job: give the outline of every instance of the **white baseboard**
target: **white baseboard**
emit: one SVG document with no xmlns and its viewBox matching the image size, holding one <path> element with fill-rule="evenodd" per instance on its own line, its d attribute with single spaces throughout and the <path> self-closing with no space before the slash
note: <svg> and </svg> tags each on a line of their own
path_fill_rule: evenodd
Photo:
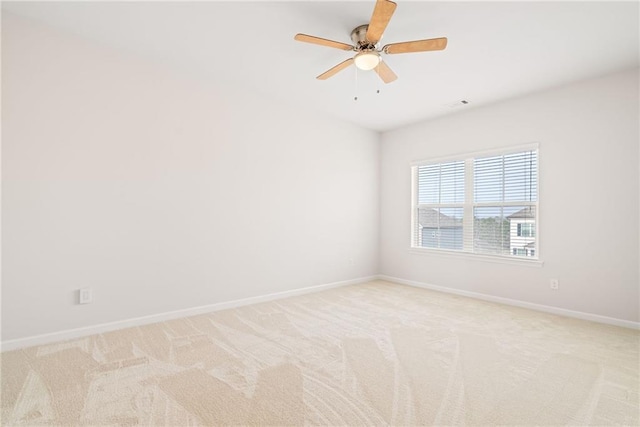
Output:
<svg viewBox="0 0 640 427">
<path fill-rule="evenodd" d="M 563 316 L 623 327 L 640 330 L 640 322 L 636 322 L 588 313 L 528 302 L 474 292 L 439 286 L 429 284 L 385 275 L 378 275 L 378 279 L 401 284 L 443 292 L 493 302 L 535 310 Z"/>
<path fill-rule="evenodd" d="M 103 333 L 125 328 L 144 325 L 173 319 L 201 314 L 253 304 L 316 292 L 334 288 L 376 280 L 379 276 L 370 276 L 360 278 L 280 292 L 253 297 L 201 306 L 140 317 L 106 323 L 45 334 L 22 338 L 4 341 L 0 345 L 1 351 L 6 351 L 80 338 L 91 335 Z"/>
<path fill-rule="evenodd" d="M 6 351 L 80 338 L 91 335 L 137 326 L 233 308 L 326 290 L 343 286 L 363 283 L 378 279 L 416 287 L 514 306 L 580 319 L 640 330 L 640 322 L 631 321 L 544 305 L 468 291 L 440 286 L 384 275 L 376 275 L 292 290 L 190 308 L 112 322 L 11 340 L 3 341 L 0 345 L 1 351 Z"/>
</svg>

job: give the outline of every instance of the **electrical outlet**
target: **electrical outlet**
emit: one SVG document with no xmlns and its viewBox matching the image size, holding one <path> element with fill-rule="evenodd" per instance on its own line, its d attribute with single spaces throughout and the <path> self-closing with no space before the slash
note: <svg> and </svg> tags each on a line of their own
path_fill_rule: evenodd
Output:
<svg viewBox="0 0 640 427">
<path fill-rule="evenodd" d="M 79 304 L 88 304 L 93 302 L 92 288 L 82 288 L 84 289 L 79 289 L 78 293 L 79 297 L 78 295 Z"/>
<path fill-rule="evenodd" d="M 559 288 L 559 280 L 557 279 L 550 279 L 550 288 L 553 290 L 558 290 Z"/>
</svg>

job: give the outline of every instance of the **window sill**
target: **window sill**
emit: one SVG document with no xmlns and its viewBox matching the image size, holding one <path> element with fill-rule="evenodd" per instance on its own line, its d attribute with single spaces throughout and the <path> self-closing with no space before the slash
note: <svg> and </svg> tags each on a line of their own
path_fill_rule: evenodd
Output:
<svg viewBox="0 0 640 427">
<path fill-rule="evenodd" d="M 424 248 L 416 248 L 412 247 L 408 251 L 413 254 L 431 256 L 462 259 L 476 261 L 496 263 L 516 265 L 539 268 L 543 266 L 544 261 L 537 259 L 522 259 L 503 256 L 495 256 L 478 254 L 474 254 L 466 252 L 446 250 L 436 250 Z"/>
</svg>

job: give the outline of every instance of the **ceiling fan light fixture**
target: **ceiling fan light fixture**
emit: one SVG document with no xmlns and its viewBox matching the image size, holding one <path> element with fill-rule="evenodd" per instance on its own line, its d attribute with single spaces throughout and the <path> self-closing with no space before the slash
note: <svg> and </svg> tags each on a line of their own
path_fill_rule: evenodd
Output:
<svg viewBox="0 0 640 427">
<path fill-rule="evenodd" d="M 381 59 L 379 53 L 375 51 L 365 51 L 357 53 L 354 58 L 354 62 L 357 68 L 366 71 L 374 69 L 380 63 Z"/>
</svg>

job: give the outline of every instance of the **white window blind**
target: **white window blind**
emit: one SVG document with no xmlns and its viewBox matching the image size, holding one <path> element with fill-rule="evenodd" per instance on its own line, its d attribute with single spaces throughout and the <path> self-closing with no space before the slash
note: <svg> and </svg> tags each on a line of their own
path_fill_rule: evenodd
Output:
<svg viewBox="0 0 640 427">
<path fill-rule="evenodd" d="M 419 164 L 413 167 L 415 186 L 412 232 L 412 247 L 459 251 L 479 254 L 536 259 L 538 255 L 537 226 L 538 188 L 538 148 L 487 155 L 468 155 L 448 162 Z"/>
<path fill-rule="evenodd" d="M 418 203 L 415 209 L 416 223 L 414 229 L 414 241 L 421 247 L 458 250 L 463 249 L 463 233 L 462 226 L 464 209 L 465 189 L 465 169 L 464 160 L 451 162 L 419 166 L 417 172 Z"/>
</svg>

